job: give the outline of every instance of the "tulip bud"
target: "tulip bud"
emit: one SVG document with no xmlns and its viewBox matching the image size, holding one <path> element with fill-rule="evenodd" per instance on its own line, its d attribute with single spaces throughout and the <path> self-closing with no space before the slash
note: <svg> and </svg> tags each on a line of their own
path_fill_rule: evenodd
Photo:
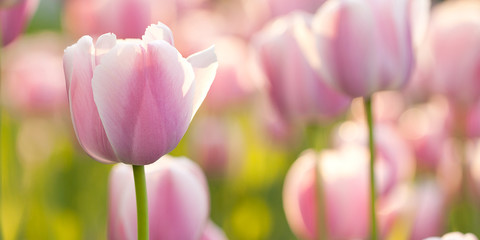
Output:
<svg viewBox="0 0 480 240">
<path fill-rule="evenodd" d="M 12 42 L 13 40 L 21 34 L 24 28 L 29 20 L 33 15 L 38 5 L 38 0 L 19 0 L 19 2 L 12 6 L 7 8 L 0 8 L 0 18 L 1 36 L 2 45 L 5 46 Z"/>
<path fill-rule="evenodd" d="M 382 90 L 398 89 L 405 85 L 410 76 L 413 63 L 413 47 L 411 34 L 409 0 L 390 0 L 386 1 L 364 0 L 335 0 L 328 1 L 320 7 L 313 20 L 313 29 L 316 39 L 318 57 L 322 60 L 320 65 L 312 62 L 314 66 L 323 76 L 327 82 L 337 89 L 352 97 L 367 96 Z"/>
<path fill-rule="evenodd" d="M 149 216 L 149 234 L 151 239 L 161 239 L 170 240 L 179 239 L 192 240 L 199 239 L 203 232 L 208 220 L 209 210 L 209 195 L 207 182 L 200 168 L 192 161 L 184 157 L 175 158 L 170 156 L 164 156 L 159 161 L 145 167 Z M 112 169 L 109 185 L 108 239 L 122 240 L 120 239 L 137 239 L 137 223 L 135 193 L 133 174 L 129 165 L 119 164 Z"/>
<path fill-rule="evenodd" d="M 327 86 L 319 75 L 309 64 L 307 58 L 302 49 L 307 49 L 313 45 L 313 39 L 311 33 L 311 26 L 312 16 L 308 14 L 296 12 L 288 15 L 273 22 L 254 37 L 254 46 L 258 54 L 259 63 L 264 73 L 268 87 L 268 94 L 273 106 L 280 116 L 290 122 L 324 120 L 337 116 L 345 111 L 350 101 L 350 99 Z"/>
</svg>

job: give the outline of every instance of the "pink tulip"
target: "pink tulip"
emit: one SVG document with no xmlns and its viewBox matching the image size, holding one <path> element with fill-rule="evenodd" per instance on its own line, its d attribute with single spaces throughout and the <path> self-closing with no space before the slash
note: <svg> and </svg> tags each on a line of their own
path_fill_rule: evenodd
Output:
<svg viewBox="0 0 480 240">
<path fill-rule="evenodd" d="M 196 120 L 191 127 L 189 140 L 191 140 L 190 148 L 193 155 L 196 160 L 209 177 L 222 177 L 231 174 L 238 173 L 238 170 L 245 157 L 245 138 L 241 128 L 238 123 L 230 122 L 225 119 L 210 116 L 206 117 L 202 116 L 201 118 Z"/>
<path fill-rule="evenodd" d="M 336 150 L 323 151 L 319 156 L 311 150 L 304 152 L 300 158 L 293 164 L 286 176 L 283 193 L 284 208 L 289 225 L 298 238 L 305 239 L 319 239 L 318 227 L 316 187 L 315 182 L 317 178 L 316 171 L 316 165 L 318 161 L 324 193 L 325 203 L 321 210 L 326 218 L 326 227 L 330 239 L 351 239 L 358 238 L 362 239 L 368 236 L 369 213 L 368 204 L 369 200 L 368 191 L 368 167 L 367 163 L 368 153 L 365 149 L 354 146 L 349 146 Z"/>
<path fill-rule="evenodd" d="M 29 20 L 33 15 L 36 9 L 38 4 L 38 0 L 19 0 L 16 4 L 8 8 L 0 8 L 0 19 L 1 35 L 2 45 L 5 46 L 12 42 L 12 41 L 22 33 L 23 29 L 26 25 Z"/>
<path fill-rule="evenodd" d="M 48 114 L 60 110 L 67 106 L 67 96 L 65 92 L 65 84 L 64 75 L 62 69 L 62 49 L 58 47 L 64 45 L 59 36 L 52 34 L 38 34 L 38 35 L 21 38 L 6 49 L 2 53 L 5 58 L 10 60 L 4 62 L 2 89 L 3 102 L 14 110 L 26 114 Z"/>
<path fill-rule="evenodd" d="M 442 237 L 430 237 L 423 240 L 478 240 L 478 238 L 474 235 L 470 233 L 464 234 L 457 232 L 451 232 L 453 233 L 448 233 L 446 234 Z"/>
<path fill-rule="evenodd" d="M 413 196 L 409 205 L 411 208 L 411 213 L 413 217 L 411 221 L 412 225 L 411 230 L 410 239 L 415 240 L 421 240 L 429 236 L 439 234 L 446 219 L 446 214 L 445 209 L 446 205 L 445 196 L 439 186 L 435 182 L 431 181 L 432 182 L 426 182 L 419 184 L 416 188 Z"/>
<path fill-rule="evenodd" d="M 107 32 L 113 32 L 120 38 L 138 38 L 142 36 L 145 28 L 153 22 L 161 21 L 168 24 L 172 22 L 175 16 L 176 10 L 175 2 L 170 0 L 164 0 L 158 3 L 160 1 L 146 0 L 104 0 L 100 1 L 94 0 L 67 0 L 65 3 L 65 21 L 67 29 L 72 32 L 77 36 L 81 36 L 86 34 L 97 36 Z"/>
<path fill-rule="evenodd" d="M 435 170 L 440 163 L 445 154 L 446 145 L 452 131 L 452 112 L 451 107 L 444 97 L 438 96 L 423 104 L 416 105 L 406 110 L 399 119 L 399 128 L 413 150 L 414 150 L 417 163 L 420 168 Z"/>
<path fill-rule="evenodd" d="M 415 75 L 419 85 L 429 86 L 429 91 L 445 94 L 454 102 L 463 106 L 472 104 L 479 99 L 480 93 L 480 45 L 477 43 L 480 42 L 480 1 L 458 0 L 460 1 L 449 1 L 436 5 L 433 10 L 431 20 L 425 40 L 418 50 L 418 63 Z"/>
<path fill-rule="evenodd" d="M 206 226 L 202 234 L 202 238 L 201 236 L 200 240 L 228 240 L 227 236 L 225 234 L 220 228 L 211 221 L 209 221 Z"/>
<path fill-rule="evenodd" d="M 199 167 L 189 159 L 182 157 L 175 158 L 169 156 L 165 156 L 153 164 L 145 167 L 146 175 L 149 216 L 149 234 L 151 239 L 181 239 L 188 240 L 199 239 L 208 222 L 209 206 L 209 199 L 208 188 L 205 177 Z M 137 239 L 137 224 L 135 195 L 133 174 L 129 165 L 118 164 L 112 170 L 109 183 L 108 239 Z"/>
<path fill-rule="evenodd" d="M 275 21 L 269 25 L 254 37 L 254 45 L 258 55 L 259 63 L 264 73 L 268 87 L 268 93 L 273 106 L 280 116 L 289 122 L 298 121 L 311 121 L 328 119 L 338 115 L 345 111 L 350 101 L 350 99 L 327 86 L 323 80 L 313 68 L 309 64 L 307 58 L 303 54 L 302 49 L 308 49 L 311 45 L 311 25 L 312 15 L 297 12 L 288 15 Z"/>
<path fill-rule="evenodd" d="M 144 165 L 152 163 L 173 149 L 184 135 L 192 119 L 206 95 L 215 75 L 217 64 L 213 47 L 184 59 L 173 45 L 173 38 L 169 28 L 161 23 L 148 27 L 142 39 L 117 40 L 114 34 L 105 34 L 99 37 L 95 45 L 91 37 L 85 35 L 76 43 L 65 50 L 64 67 L 71 113 L 77 138 L 86 152 L 96 160 L 107 163 L 120 162 L 137 165 Z"/>
<path fill-rule="evenodd" d="M 259 92 L 261 86 L 261 82 L 256 80 L 253 76 L 250 63 L 251 54 L 251 50 L 245 41 L 236 37 L 228 36 L 230 37 L 222 37 L 216 40 L 217 59 L 220 63 L 215 80 L 211 87 L 209 94 L 205 100 L 205 104 L 209 109 L 218 111 L 230 109 L 232 106 L 239 105 L 246 102 L 255 92 Z"/>
<path fill-rule="evenodd" d="M 375 171 L 377 190 L 380 196 L 385 196 L 395 188 L 398 184 L 412 180 L 415 170 L 414 155 L 408 144 L 395 127 L 391 124 L 383 123 L 385 124 L 378 124 L 375 128 L 376 160 L 375 167 Z M 348 121 L 341 124 L 335 136 L 335 144 L 340 147 L 346 144 L 354 144 L 364 146 L 366 150 L 368 146 L 367 138 L 368 139 L 366 124 L 358 122 Z"/>
<path fill-rule="evenodd" d="M 413 63 L 413 51 L 410 20 L 410 5 L 409 0 L 334 0 L 325 2 L 316 14 L 312 24 L 316 37 L 318 57 L 322 60 L 321 66 L 312 62 L 316 69 L 321 72 L 327 82 L 351 97 L 368 96 L 377 91 L 392 89 L 398 89 L 405 85 L 410 76 Z"/>
</svg>

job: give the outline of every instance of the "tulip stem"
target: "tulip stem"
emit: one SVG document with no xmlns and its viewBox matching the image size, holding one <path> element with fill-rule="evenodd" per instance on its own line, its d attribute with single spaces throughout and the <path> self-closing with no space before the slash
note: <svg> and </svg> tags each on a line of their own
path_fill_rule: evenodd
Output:
<svg viewBox="0 0 480 240">
<path fill-rule="evenodd" d="M 138 240 L 148 240 L 149 236 L 148 213 L 148 205 L 146 184 L 145 173 L 143 165 L 132 165 L 134 176 L 136 196 L 137 210 L 137 222 Z"/>
<path fill-rule="evenodd" d="M 375 208 L 376 208 L 375 204 L 376 198 L 375 177 L 374 170 L 375 156 L 374 133 L 374 127 L 372 109 L 372 100 L 371 96 L 364 98 L 365 112 L 367 122 L 368 126 L 369 139 L 370 161 L 370 167 L 369 171 L 370 179 L 370 210 L 371 216 L 370 214 L 371 224 L 370 223 L 371 231 L 371 239 L 376 240 L 378 235 L 377 230 L 376 212 Z"/>
</svg>

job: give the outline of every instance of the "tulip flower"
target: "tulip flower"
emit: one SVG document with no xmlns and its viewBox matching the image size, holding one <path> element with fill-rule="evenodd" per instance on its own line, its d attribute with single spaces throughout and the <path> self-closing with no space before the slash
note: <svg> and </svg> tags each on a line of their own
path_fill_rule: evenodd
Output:
<svg viewBox="0 0 480 240">
<path fill-rule="evenodd" d="M 198 239 L 207 231 L 211 232 L 212 230 L 204 230 L 206 226 L 210 228 L 208 224 L 209 206 L 209 197 L 206 179 L 198 165 L 183 156 L 175 158 L 167 155 L 153 164 L 145 166 L 149 208 L 149 215 L 150 235 L 151 239 L 180 239 L 189 240 Z M 118 164 L 112 170 L 109 183 L 108 239 L 122 240 L 120 239 L 136 239 L 137 233 L 137 226 L 136 222 L 134 180 L 130 165 Z"/>
<path fill-rule="evenodd" d="M 480 93 L 480 70 L 480 46 L 478 43 L 480 39 L 480 1 L 458 0 L 460 1 L 449 1 L 436 5 L 433 9 L 430 22 L 426 36 L 418 51 L 418 64 L 414 75 L 418 85 L 428 86 L 430 91 L 445 94 L 449 99 L 460 107 L 465 107 L 473 104 L 479 99 Z"/>
<path fill-rule="evenodd" d="M 351 99 L 343 95 L 328 87 L 322 78 L 309 64 L 307 58 L 303 54 L 302 49 L 311 47 L 311 25 L 312 15 L 296 12 L 279 19 L 270 24 L 254 37 L 254 46 L 258 54 L 258 58 L 260 66 L 265 76 L 269 88 L 268 93 L 272 103 L 279 115 L 289 122 L 302 121 L 322 120 L 331 118 L 340 114 L 345 111 Z"/>
<path fill-rule="evenodd" d="M 13 5 L 7 8 L 0 8 L 0 19 L 1 35 L 2 45 L 5 46 L 12 42 L 13 40 L 21 34 L 26 24 L 33 15 L 38 5 L 38 0 L 20 0 Z"/>
<path fill-rule="evenodd" d="M 322 74 L 327 82 L 341 91 L 352 97 L 368 97 L 373 93 L 381 90 L 398 89 L 404 85 L 409 78 L 413 63 L 413 50 L 411 32 L 409 4 L 409 0 L 381 1 L 369 0 L 365 1 L 353 0 L 336 0 L 327 2 L 317 11 L 312 24 L 316 38 L 318 55 L 324 65 L 318 69 Z"/>
<path fill-rule="evenodd" d="M 286 177 L 283 190 L 284 208 L 289 225 L 298 238 L 305 239 L 321 239 L 320 236 L 324 236 L 328 239 L 351 239 L 358 238 L 362 239 L 368 236 L 368 204 L 369 199 L 368 190 L 367 171 L 368 167 L 367 162 L 368 152 L 357 146 L 349 146 L 337 151 L 332 150 L 324 151 L 319 156 L 312 150 L 305 151 L 289 170 Z M 316 182 L 319 176 L 323 191 L 324 201 L 323 207 L 318 205 Z M 321 233 L 317 225 L 323 223 L 325 232 Z M 325 222 L 320 222 L 318 214 L 324 214 Z"/>
<path fill-rule="evenodd" d="M 24 37 L 12 44 L 2 52 L 8 61 L 4 61 L 4 82 L 2 82 L 2 94 L 4 104 L 24 114 L 48 114 L 64 108 L 67 104 L 67 96 L 65 90 L 65 84 L 64 75 L 62 69 L 62 50 L 61 46 L 62 42 L 58 35 L 51 34 L 40 34 L 30 37 Z"/>
<path fill-rule="evenodd" d="M 464 234 L 457 232 L 451 232 L 453 233 L 448 233 L 446 234 L 442 237 L 430 237 L 423 240 L 478 240 L 478 238 L 474 235 L 470 233 Z"/>
<path fill-rule="evenodd" d="M 421 240 L 429 236 L 434 235 L 439 233 L 443 226 L 446 215 L 445 209 L 446 205 L 446 201 L 445 196 L 438 185 L 434 181 L 420 183 L 417 187 L 409 205 L 411 208 L 411 215 L 413 215 L 411 231 L 410 238 L 408 239 L 417 240 Z"/>
<path fill-rule="evenodd" d="M 142 39 L 117 40 L 114 34 L 105 34 L 99 37 L 95 45 L 91 37 L 85 35 L 77 43 L 65 49 L 64 68 L 73 123 L 78 140 L 86 152 L 96 160 L 107 163 L 120 162 L 136 165 L 144 165 L 152 163 L 173 149 L 184 135 L 193 117 L 205 97 L 214 78 L 217 64 L 213 47 L 185 58 L 174 48 L 171 32 L 164 24 L 159 24 L 148 27 Z"/>
</svg>

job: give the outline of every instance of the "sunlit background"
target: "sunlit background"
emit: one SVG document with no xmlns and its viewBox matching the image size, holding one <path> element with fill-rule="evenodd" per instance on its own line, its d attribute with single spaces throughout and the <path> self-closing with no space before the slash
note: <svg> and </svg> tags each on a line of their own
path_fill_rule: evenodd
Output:
<svg viewBox="0 0 480 240">
<path fill-rule="evenodd" d="M 0 239 L 105 239 L 107 234 L 108 176 L 112 166 L 96 162 L 83 152 L 76 138 L 69 111 L 62 62 L 63 50 L 87 33 L 95 37 L 107 31 L 113 32 L 120 38 L 141 37 L 147 25 L 161 21 L 172 29 L 176 46 L 184 57 L 215 44 L 219 65 L 215 81 L 207 97 L 181 142 L 171 155 L 188 157 L 200 165 L 208 178 L 210 198 L 210 217 L 225 233 L 229 239 L 298 239 L 303 237 L 299 220 L 285 213 L 298 211 L 285 203 L 288 198 L 309 198 L 300 194 L 308 183 L 291 183 L 294 190 L 284 187 L 287 172 L 299 156 L 324 159 L 322 172 L 327 196 L 329 215 L 341 215 L 346 228 L 349 221 L 364 221 L 355 209 L 364 208 L 354 186 L 357 182 L 351 179 L 362 166 L 367 142 L 362 100 L 349 98 L 324 90 L 316 92 L 307 61 L 297 56 L 288 41 L 267 45 L 275 36 L 295 32 L 294 37 L 303 38 L 298 29 L 291 30 L 290 20 L 307 13 L 314 14 L 324 1 L 318 0 L 142 0 L 137 2 L 153 4 L 139 12 L 114 0 L 40 0 L 38 8 L 20 36 L 1 49 L 1 96 L 0 157 L 1 161 L 0 210 Z M 447 5 L 435 12 L 436 8 L 455 0 L 442 2 L 432 1 L 430 14 L 411 19 L 413 28 L 426 33 L 418 38 L 415 48 L 415 65 L 409 83 L 403 91 L 387 91 L 374 94 L 374 106 L 378 147 L 377 174 L 380 184 L 379 216 L 383 239 L 422 239 L 428 236 L 439 236 L 452 231 L 470 232 L 480 236 L 480 100 L 480 6 L 480 1 L 472 0 L 473 6 L 467 14 L 461 6 Z M 265 57 L 266 52 L 285 48 L 292 52 L 279 51 L 276 61 Z M 296 180 L 308 174 L 297 173 Z M 340 162 L 329 159 L 338 157 Z"/>
</svg>

